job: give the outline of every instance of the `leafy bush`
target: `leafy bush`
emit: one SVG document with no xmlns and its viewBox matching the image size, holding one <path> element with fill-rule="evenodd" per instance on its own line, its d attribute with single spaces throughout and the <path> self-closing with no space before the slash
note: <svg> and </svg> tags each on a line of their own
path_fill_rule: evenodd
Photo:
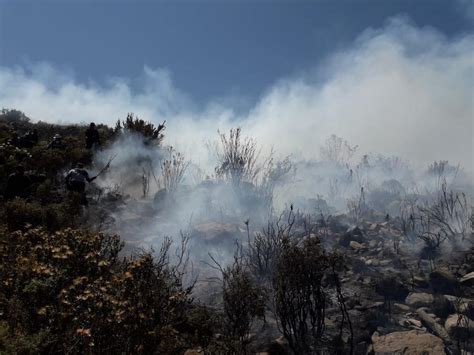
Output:
<svg viewBox="0 0 474 355">
<path fill-rule="evenodd" d="M 152 143 L 158 145 L 160 144 L 164 137 L 163 132 L 165 129 L 165 121 L 157 126 L 150 122 L 145 121 L 136 117 L 133 113 L 129 113 L 124 121 L 117 121 L 115 131 L 119 132 L 123 129 L 127 131 L 141 134 L 144 138 L 146 143 Z"/>
<path fill-rule="evenodd" d="M 203 335 L 209 332 L 187 317 L 192 314 L 195 318 L 190 296 L 191 288 L 183 288 L 178 270 L 170 264 L 168 256 L 169 244 L 162 248 L 156 259 L 149 253 L 143 253 L 134 257 L 119 259 L 119 253 L 123 245 L 118 237 L 77 230 L 67 229 L 51 234 L 41 229 L 31 228 L 23 232 L 1 231 L 0 251 L 0 320 L 5 324 L 0 335 L 0 352 L 9 349 L 5 339 L 24 339 L 34 351 L 82 353 L 86 352 L 167 353 L 175 352 L 193 345 L 196 326 Z M 35 340 L 41 338 L 41 346 L 48 344 L 42 349 Z M 23 345 L 19 344 L 15 351 L 20 351 Z"/>
<path fill-rule="evenodd" d="M 80 206 L 79 202 L 80 198 L 77 194 L 73 194 L 60 203 L 53 203 L 42 205 L 36 201 L 29 201 L 19 198 L 9 201 L 5 203 L 5 217 L 6 223 L 10 230 L 20 230 L 30 226 L 42 226 L 51 232 L 66 227 L 70 227 L 74 225 L 75 218 L 80 212 Z"/>
</svg>

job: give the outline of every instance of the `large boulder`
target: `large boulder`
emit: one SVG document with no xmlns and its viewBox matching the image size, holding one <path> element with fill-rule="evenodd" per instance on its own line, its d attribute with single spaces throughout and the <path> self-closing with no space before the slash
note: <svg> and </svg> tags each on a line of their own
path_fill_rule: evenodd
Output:
<svg viewBox="0 0 474 355">
<path fill-rule="evenodd" d="M 396 354 L 413 355 L 417 354 L 432 355 L 439 355 L 446 354 L 445 351 L 443 342 L 440 338 L 428 333 L 416 330 L 412 330 L 410 331 L 405 331 L 395 332 L 380 336 L 376 332 L 372 337 L 372 354 L 377 355 Z"/>
<path fill-rule="evenodd" d="M 424 293 L 412 292 L 406 297 L 405 302 L 405 304 L 415 308 L 423 307 L 427 307 L 431 306 L 434 300 L 434 296 L 432 294 Z"/>
</svg>

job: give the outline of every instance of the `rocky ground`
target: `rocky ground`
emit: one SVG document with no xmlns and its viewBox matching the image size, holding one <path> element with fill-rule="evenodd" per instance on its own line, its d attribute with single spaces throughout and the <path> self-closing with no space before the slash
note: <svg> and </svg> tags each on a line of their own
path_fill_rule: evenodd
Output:
<svg viewBox="0 0 474 355">
<path fill-rule="evenodd" d="M 465 241 L 462 248 L 454 241 L 446 241 L 445 248 L 449 249 L 449 253 L 437 255 L 431 260 L 419 256 L 424 244 L 417 240 L 408 240 L 402 234 L 395 221 L 362 223 L 360 227 L 350 228 L 343 233 L 332 232 L 330 228 L 319 235 L 323 234 L 322 241 L 327 248 L 336 248 L 345 253 L 345 269 L 342 279 L 344 291 L 354 334 L 354 353 L 359 354 L 469 354 L 474 352 L 474 247 L 466 248 L 472 241 Z M 285 341 L 279 334 L 274 320 L 270 313 L 267 318 L 267 323 L 259 326 L 254 335 L 255 349 L 259 349 L 261 354 L 288 353 Z M 197 227 L 195 236 L 207 240 L 217 241 L 228 240 L 230 234 L 238 228 L 227 224 L 211 223 Z M 337 309 L 328 308 L 326 324 L 329 333 L 338 322 L 340 316 Z M 344 340 L 348 341 L 349 333 Z"/>
<path fill-rule="evenodd" d="M 342 285 L 352 326 L 354 354 L 474 354 L 474 251 L 472 233 L 469 240 L 446 240 L 439 251 L 430 254 L 425 252 L 423 241 L 409 238 L 403 235 L 397 219 L 386 220 L 381 216 L 368 218 L 374 220 L 359 223 L 357 227 L 349 226 L 345 215 L 334 218 L 329 224 L 314 230 L 310 237 L 319 237 L 327 250 L 337 249 L 344 254 L 345 269 L 342 274 Z M 201 262 L 210 251 L 216 256 L 225 254 L 231 257 L 236 239 L 244 245 L 248 239 L 244 223 L 225 223 L 217 221 L 205 221 L 192 225 L 190 229 L 192 254 L 196 257 L 194 267 L 201 270 L 201 280 L 205 279 L 206 267 Z M 134 209 L 128 201 L 126 210 L 120 214 L 112 214 L 116 219 L 110 223 L 133 245 L 144 246 L 138 233 L 147 224 L 157 223 L 162 225 L 151 203 L 137 202 Z M 253 351 L 263 354 L 288 353 L 288 348 L 270 311 L 265 322 L 258 323 L 251 335 Z M 206 284 L 205 280 L 195 287 L 203 301 L 212 307 L 219 308 L 221 300 L 219 296 L 219 284 Z M 328 308 L 326 315 L 326 332 L 336 331 L 340 315 L 337 309 Z M 308 237 L 302 230 L 295 229 L 295 237 Z M 189 349 L 187 355 L 200 353 L 200 349 Z M 350 332 L 346 331 L 344 340 L 350 342 Z M 120 211 L 120 206 L 114 211 Z"/>
</svg>

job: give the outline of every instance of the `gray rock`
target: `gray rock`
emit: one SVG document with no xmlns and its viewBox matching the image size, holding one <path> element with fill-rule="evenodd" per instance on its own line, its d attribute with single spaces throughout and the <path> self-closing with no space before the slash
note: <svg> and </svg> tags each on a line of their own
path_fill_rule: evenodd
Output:
<svg viewBox="0 0 474 355">
<path fill-rule="evenodd" d="M 474 271 L 473 271 L 461 277 L 459 281 L 460 281 L 460 283 L 466 286 L 474 286 Z"/>
<path fill-rule="evenodd" d="M 444 326 L 449 335 L 455 339 L 464 340 L 472 339 L 474 336 L 474 321 L 466 316 L 462 314 L 451 314 L 446 320 Z"/>
<path fill-rule="evenodd" d="M 417 315 L 428 328 L 434 333 L 442 339 L 445 343 L 450 344 L 451 344 L 451 340 L 449 335 L 443 326 L 436 322 L 436 319 L 430 314 L 425 311 L 427 310 L 423 308 L 419 308 L 417 311 Z"/>
<path fill-rule="evenodd" d="M 431 306 L 434 300 L 434 296 L 432 294 L 426 293 L 420 293 L 412 292 L 406 297 L 405 302 L 405 304 L 414 308 L 427 307 Z"/>
<path fill-rule="evenodd" d="M 367 245 L 365 244 L 360 243 L 355 241 L 350 241 L 349 246 L 354 250 L 359 251 L 357 250 L 362 250 L 367 249 Z"/>
<path fill-rule="evenodd" d="M 352 227 L 347 230 L 345 234 L 340 238 L 339 243 L 342 246 L 348 247 L 349 246 L 351 241 L 355 241 L 359 243 L 365 243 L 366 239 L 363 234 L 359 227 Z"/>
</svg>

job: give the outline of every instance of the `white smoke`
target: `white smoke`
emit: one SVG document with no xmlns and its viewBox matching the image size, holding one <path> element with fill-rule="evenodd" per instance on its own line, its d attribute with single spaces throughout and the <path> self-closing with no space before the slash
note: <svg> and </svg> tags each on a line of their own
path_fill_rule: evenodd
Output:
<svg viewBox="0 0 474 355">
<path fill-rule="evenodd" d="M 77 82 L 72 73 L 44 63 L 28 67 L 0 68 L 0 105 L 21 110 L 34 119 L 59 123 L 96 121 L 111 124 L 131 111 L 144 119 L 158 123 L 167 120 L 166 142 L 181 151 L 194 162 L 205 166 L 209 165 L 205 142 L 215 139 L 217 129 L 225 130 L 233 126 L 242 126 L 245 133 L 254 137 L 266 149 L 272 148 L 282 156 L 290 155 L 307 159 L 318 158 L 320 146 L 328 136 L 334 133 L 361 147 L 360 152 L 376 152 L 389 156 L 396 155 L 424 166 L 435 160 L 447 159 L 453 164 L 461 163 L 467 171 L 473 172 L 473 121 L 474 35 L 468 34 L 454 38 L 447 38 L 433 28 L 418 28 L 405 18 L 393 18 L 381 29 L 366 29 L 350 47 L 327 58 L 323 65 L 308 71 L 305 75 L 281 79 L 268 89 L 255 106 L 247 114 L 239 115 L 225 102 L 211 101 L 199 109 L 189 96 L 174 87 L 170 72 L 144 67 L 143 87 L 139 92 L 133 91 L 125 78 L 111 78 L 107 84 Z"/>
</svg>

